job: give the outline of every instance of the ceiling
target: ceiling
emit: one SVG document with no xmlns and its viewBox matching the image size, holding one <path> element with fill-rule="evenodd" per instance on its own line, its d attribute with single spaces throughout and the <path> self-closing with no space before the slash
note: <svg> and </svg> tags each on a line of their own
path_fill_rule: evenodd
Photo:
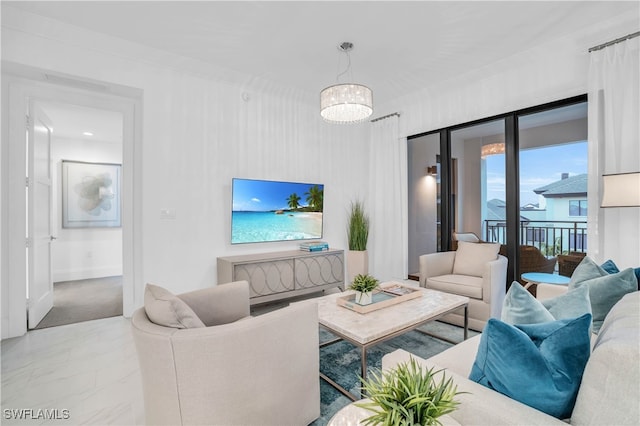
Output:
<svg viewBox="0 0 640 426">
<path fill-rule="evenodd" d="M 38 105 L 49 119 L 52 124 L 53 129 L 53 133 L 56 138 L 79 139 L 90 141 L 105 143 L 122 143 L 123 139 L 123 115 L 119 112 L 111 111 L 55 102 L 38 102 Z M 84 135 L 83 132 L 89 132 L 93 135 Z"/>
<path fill-rule="evenodd" d="M 351 41 L 355 46 L 351 54 L 353 80 L 373 88 L 375 102 L 382 103 L 500 60 L 543 43 L 554 40 L 622 14 L 639 13 L 638 1 L 472 1 L 468 2 L 446 1 L 194 1 L 27 1 L 2 3 L 88 29 L 157 49 L 205 62 L 238 74 L 317 94 L 322 88 L 335 83 L 337 74 L 346 68 L 346 56 L 336 48 L 342 41 Z"/>
<path fill-rule="evenodd" d="M 2 1 L 2 8 L 7 5 L 77 26 L 201 62 L 240 76 L 246 81 L 254 79 L 301 90 L 316 95 L 322 88 L 336 83 L 336 76 L 346 68 L 346 56 L 336 48 L 344 40 L 355 44 L 351 56 L 353 81 L 372 87 L 375 103 L 380 104 L 507 58 L 518 53 L 621 15 L 640 14 L 640 3 L 636 1 L 472 1 L 468 2 L 446 1 L 111 1 Z M 65 122 L 62 105 L 55 105 L 57 112 L 50 112 L 57 117 L 58 133 L 85 131 L 84 125 L 91 121 L 85 114 L 81 120 L 71 114 Z"/>
</svg>

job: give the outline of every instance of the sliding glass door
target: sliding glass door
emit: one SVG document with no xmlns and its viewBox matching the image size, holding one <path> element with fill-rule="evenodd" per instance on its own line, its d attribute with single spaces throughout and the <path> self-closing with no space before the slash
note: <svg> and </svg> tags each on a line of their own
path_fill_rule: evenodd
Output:
<svg viewBox="0 0 640 426">
<path fill-rule="evenodd" d="M 587 101 L 575 104 L 548 109 L 528 114 L 521 114 L 518 119 L 520 221 L 518 230 L 520 248 L 519 274 L 530 272 L 559 273 L 559 263 L 568 254 L 586 253 L 587 247 Z"/>
<path fill-rule="evenodd" d="M 440 235 L 441 231 L 441 195 L 440 138 L 438 133 L 423 136 L 408 141 L 408 188 L 409 216 L 408 220 L 409 238 L 409 272 L 417 275 L 418 267 L 418 257 L 423 254 L 442 251 Z"/>
<path fill-rule="evenodd" d="M 586 251 L 587 243 L 586 227 L 587 101 L 586 95 L 413 136 L 408 138 L 409 170 L 409 270 L 413 275 L 418 273 L 418 256 L 426 253 L 451 250 L 454 232 L 474 232 L 481 240 L 501 243 L 501 252 L 509 258 L 508 281 L 519 280 L 521 274 L 532 270 L 558 273 L 557 256 Z M 427 174 L 427 167 L 437 165 L 437 175 Z M 538 255 L 536 264 L 528 257 L 530 252 Z"/>
<path fill-rule="evenodd" d="M 506 243 L 506 198 L 505 175 L 505 119 L 496 119 L 451 131 L 451 170 L 450 168 L 452 233 L 474 233 L 482 240 Z M 489 223 L 495 224 L 490 229 Z"/>
</svg>

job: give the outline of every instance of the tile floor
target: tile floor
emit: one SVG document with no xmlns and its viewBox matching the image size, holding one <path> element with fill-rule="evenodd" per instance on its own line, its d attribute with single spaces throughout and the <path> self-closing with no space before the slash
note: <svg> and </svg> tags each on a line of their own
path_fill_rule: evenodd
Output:
<svg viewBox="0 0 640 426">
<path fill-rule="evenodd" d="M 121 316 L 32 331 L 23 336 L 2 341 L 0 354 L 2 367 L 0 424 L 5 425 L 46 425 L 50 424 L 61 425 L 144 425 L 144 411 L 141 382 L 129 320 Z M 46 419 L 43 412 L 37 410 L 49 410 L 45 413 L 62 419 Z M 22 412 L 23 420 L 15 419 Z"/>
</svg>

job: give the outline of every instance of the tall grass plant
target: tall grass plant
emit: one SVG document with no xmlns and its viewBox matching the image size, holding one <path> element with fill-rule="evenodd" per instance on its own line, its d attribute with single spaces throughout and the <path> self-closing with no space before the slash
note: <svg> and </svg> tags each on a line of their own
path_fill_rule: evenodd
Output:
<svg viewBox="0 0 640 426">
<path fill-rule="evenodd" d="M 367 244 L 369 232 L 369 218 L 364 209 L 363 203 L 359 200 L 351 203 L 351 207 L 348 225 L 348 240 L 349 250 L 358 251 L 365 251 L 367 248 Z"/>
</svg>

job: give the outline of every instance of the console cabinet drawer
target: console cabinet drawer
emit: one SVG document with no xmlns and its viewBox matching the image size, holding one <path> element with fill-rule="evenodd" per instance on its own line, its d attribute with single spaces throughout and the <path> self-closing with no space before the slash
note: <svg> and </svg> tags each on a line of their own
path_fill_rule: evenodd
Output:
<svg viewBox="0 0 640 426">
<path fill-rule="evenodd" d="M 241 280 L 249 281 L 251 304 L 262 303 L 291 297 L 334 287 L 344 288 L 344 250 L 331 249 L 326 251 L 316 252 L 295 251 L 277 252 L 224 257 L 217 257 L 217 268 L 218 284 Z"/>
</svg>

